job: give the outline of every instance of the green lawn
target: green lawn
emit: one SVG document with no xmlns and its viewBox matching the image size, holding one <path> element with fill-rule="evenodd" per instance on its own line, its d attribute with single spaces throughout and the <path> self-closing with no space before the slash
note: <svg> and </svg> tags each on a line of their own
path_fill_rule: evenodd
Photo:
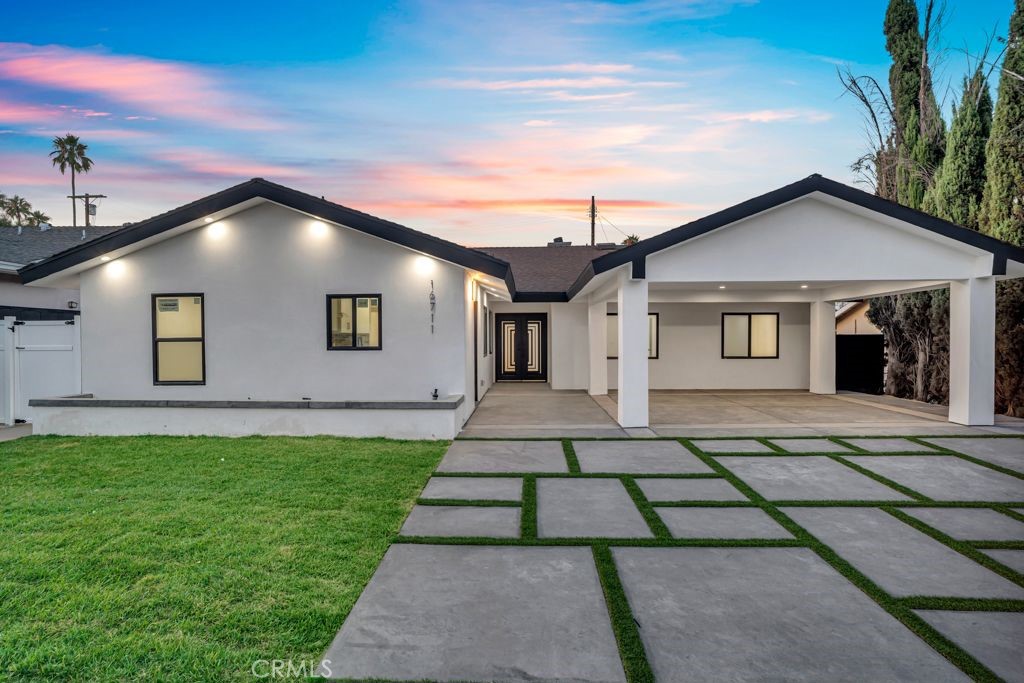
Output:
<svg viewBox="0 0 1024 683">
<path fill-rule="evenodd" d="M 0 679 L 24 680 L 155 681 L 251 680 L 254 660 L 316 660 L 334 636 L 445 449 L 447 443 L 325 438 L 32 437 L 0 444 Z"/>
</svg>

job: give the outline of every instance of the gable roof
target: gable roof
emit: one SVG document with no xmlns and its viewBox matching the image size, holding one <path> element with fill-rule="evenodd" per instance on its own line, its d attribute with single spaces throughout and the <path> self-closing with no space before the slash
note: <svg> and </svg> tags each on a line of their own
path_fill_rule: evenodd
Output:
<svg viewBox="0 0 1024 683">
<path fill-rule="evenodd" d="M 44 230 L 37 227 L 24 227 L 20 228 L 5 226 L 0 228 L 0 261 L 21 265 L 25 265 L 40 260 L 67 249 L 118 230 L 122 226 L 91 226 L 87 227 L 51 226 Z"/>
<path fill-rule="evenodd" d="M 567 292 L 577 276 L 593 259 L 609 253 L 610 249 L 586 245 L 562 245 L 558 246 L 516 247 L 482 247 L 478 250 L 509 263 L 514 275 L 517 289 L 515 301 L 568 301 Z"/>
<path fill-rule="evenodd" d="M 261 198 L 356 230 L 476 271 L 505 280 L 510 292 L 514 294 L 515 288 L 509 264 L 492 256 L 332 202 L 259 178 L 253 179 L 143 221 L 128 226 L 87 242 L 70 247 L 39 262 L 20 268 L 19 273 L 24 283 L 34 281 L 191 222 L 250 200 Z"/>
<path fill-rule="evenodd" d="M 981 233 L 904 206 L 856 188 L 814 174 L 799 181 L 735 205 L 642 241 L 636 244 L 594 259 L 577 278 L 566 294 L 570 300 L 596 275 L 625 264 L 632 264 L 635 274 L 642 277 L 647 256 L 700 236 L 717 229 L 816 192 L 834 197 L 988 252 L 994 254 L 993 275 L 1005 275 L 1007 259 L 1024 263 L 1024 249 Z"/>
<path fill-rule="evenodd" d="M 266 180 L 256 178 L 138 223 L 121 228 L 89 228 L 94 231 L 109 231 L 87 242 L 76 242 L 18 270 L 24 283 L 40 279 L 248 201 L 261 198 L 504 280 L 513 301 L 570 301 L 594 276 L 625 264 L 631 264 L 635 277 L 643 277 L 647 256 L 813 193 L 822 193 L 993 254 L 993 275 L 1005 275 L 1007 260 L 1024 263 L 1024 249 L 815 174 L 804 179 L 616 251 L 586 246 L 532 247 L 491 247 L 471 249 Z M 0 260 L 10 259 L 0 250 Z"/>
</svg>

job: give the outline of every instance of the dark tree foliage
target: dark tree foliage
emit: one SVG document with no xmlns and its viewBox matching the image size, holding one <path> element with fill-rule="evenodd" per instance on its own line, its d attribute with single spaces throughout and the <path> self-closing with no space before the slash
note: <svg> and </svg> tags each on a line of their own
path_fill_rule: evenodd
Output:
<svg viewBox="0 0 1024 683">
<path fill-rule="evenodd" d="M 1024 79 L 1024 0 L 1016 0 L 1010 23 L 991 132 L 986 150 L 986 181 L 980 213 L 981 231 L 1024 247 Z M 996 410 L 1024 417 L 1024 284 L 1020 279 L 1001 283 L 997 290 L 996 349 Z"/>
</svg>

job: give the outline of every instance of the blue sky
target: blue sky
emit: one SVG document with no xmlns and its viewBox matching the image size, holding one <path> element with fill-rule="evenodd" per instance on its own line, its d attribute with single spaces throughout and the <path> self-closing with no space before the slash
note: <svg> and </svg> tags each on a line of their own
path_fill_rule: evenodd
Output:
<svg viewBox="0 0 1024 683">
<path fill-rule="evenodd" d="M 598 239 L 620 240 L 623 232 L 650 235 L 815 172 L 852 183 L 849 164 L 865 149 L 863 124 L 853 101 L 843 97 L 835 73 L 837 63 L 885 79 L 887 60 L 881 28 L 886 2 L 847 3 L 710 0 L 611 2 L 572 0 L 564 2 L 252 2 L 242 10 L 216 3 L 18 3 L 5 9 L 5 29 L 0 48 L 0 192 L 21 194 L 61 223 L 71 222 L 67 183 L 46 159 L 51 136 L 71 130 L 88 143 L 96 166 L 78 188 L 110 195 L 99 210 L 104 224 L 139 220 L 254 176 L 264 177 L 470 245 L 542 243 L 557 234 L 581 243 L 587 236 L 586 201 L 595 193 L 604 218 Z M 1005 33 L 1012 1 L 949 2 L 937 60 L 938 95 L 949 104 L 967 64 L 964 52 L 977 53 L 990 33 Z"/>
</svg>

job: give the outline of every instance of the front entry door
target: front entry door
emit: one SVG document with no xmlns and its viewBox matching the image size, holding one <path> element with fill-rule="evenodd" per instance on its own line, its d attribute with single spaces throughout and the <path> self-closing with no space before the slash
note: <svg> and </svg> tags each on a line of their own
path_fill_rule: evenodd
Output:
<svg viewBox="0 0 1024 683">
<path fill-rule="evenodd" d="M 529 313 L 527 314 L 499 314 L 495 315 L 496 335 L 496 381 L 528 381 L 547 382 L 547 313 Z"/>
</svg>

